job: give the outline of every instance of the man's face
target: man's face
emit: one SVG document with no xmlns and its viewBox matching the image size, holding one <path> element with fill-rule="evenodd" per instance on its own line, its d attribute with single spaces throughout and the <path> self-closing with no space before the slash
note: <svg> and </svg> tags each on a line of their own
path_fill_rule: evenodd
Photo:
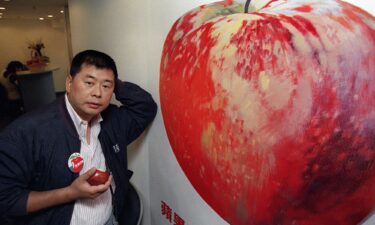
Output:
<svg viewBox="0 0 375 225">
<path fill-rule="evenodd" d="M 110 69 L 99 69 L 92 65 L 83 64 L 81 67 L 81 71 L 73 77 L 69 75 L 66 80 L 66 90 L 69 102 L 80 117 L 84 120 L 89 121 L 96 116 L 105 109 L 106 109 L 110 102 L 114 89 L 115 82 L 114 79 L 114 72 Z"/>
</svg>

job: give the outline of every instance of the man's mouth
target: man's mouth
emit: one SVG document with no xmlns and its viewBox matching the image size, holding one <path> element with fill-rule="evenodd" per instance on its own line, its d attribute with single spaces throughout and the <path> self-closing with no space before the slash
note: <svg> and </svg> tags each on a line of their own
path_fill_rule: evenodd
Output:
<svg viewBox="0 0 375 225">
<path fill-rule="evenodd" d="M 98 103 L 88 102 L 87 105 L 90 107 L 88 108 L 97 109 L 102 105 Z"/>
</svg>

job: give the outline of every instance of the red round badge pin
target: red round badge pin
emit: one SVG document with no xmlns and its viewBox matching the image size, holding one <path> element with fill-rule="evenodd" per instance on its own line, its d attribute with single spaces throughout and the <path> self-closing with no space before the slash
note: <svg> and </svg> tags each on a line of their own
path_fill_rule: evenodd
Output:
<svg viewBox="0 0 375 225">
<path fill-rule="evenodd" d="M 68 166 L 71 171 L 75 173 L 79 173 L 82 169 L 84 164 L 84 160 L 80 153 L 73 153 L 69 158 L 68 162 Z"/>
</svg>

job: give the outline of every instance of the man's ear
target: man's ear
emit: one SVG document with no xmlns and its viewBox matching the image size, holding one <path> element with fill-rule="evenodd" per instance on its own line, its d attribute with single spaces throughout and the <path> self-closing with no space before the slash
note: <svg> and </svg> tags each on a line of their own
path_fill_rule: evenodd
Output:
<svg viewBox="0 0 375 225">
<path fill-rule="evenodd" d="M 65 85 L 67 94 L 68 93 L 70 93 L 71 86 L 73 78 L 71 75 L 68 75 L 66 78 L 66 82 Z"/>
</svg>

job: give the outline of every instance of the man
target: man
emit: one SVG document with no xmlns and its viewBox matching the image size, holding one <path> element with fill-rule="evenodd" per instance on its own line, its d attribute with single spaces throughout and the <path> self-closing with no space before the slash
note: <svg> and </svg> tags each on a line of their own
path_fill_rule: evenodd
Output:
<svg viewBox="0 0 375 225">
<path fill-rule="evenodd" d="M 17 77 L 16 73 L 19 71 L 29 70 L 26 66 L 19 61 L 11 61 L 7 66 L 2 76 L 0 76 L 0 86 L 4 87 L 6 91 L 6 101 L 2 102 L 1 108 L 0 110 L 4 112 L 3 118 L 0 119 L 6 119 L 10 122 L 22 114 L 22 101 L 21 96 L 18 85 Z"/>
<path fill-rule="evenodd" d="M 66 95 L 44 108 L 26 115 L 12 123 L 0 136 L 0 212 L 10 224 L 32 224 L 91 225 L 116 224 L 116 219 L 120 225 L 125 223 L 124 212 L 124 203 L 129 184 L 131 173 L 127 168 L 127 145 L 137 138 L 146 128 L 155 116 L 157 107 L 150 94 L 134 84 L 127 82 L 122 82 L 117 79 L 117 70 L 114 60 L 104 53 L 92 50 L 87 50 L 76 55 L 73 59 L 69 75 L 66 80 Z M 111 175 L 104 184 L 96 185 L 90 185 L 88 180 L 97 169 L 110 171 Z M 119 107 L 109 104 L 113 93 L 123 106 Z"/>
</svg>

